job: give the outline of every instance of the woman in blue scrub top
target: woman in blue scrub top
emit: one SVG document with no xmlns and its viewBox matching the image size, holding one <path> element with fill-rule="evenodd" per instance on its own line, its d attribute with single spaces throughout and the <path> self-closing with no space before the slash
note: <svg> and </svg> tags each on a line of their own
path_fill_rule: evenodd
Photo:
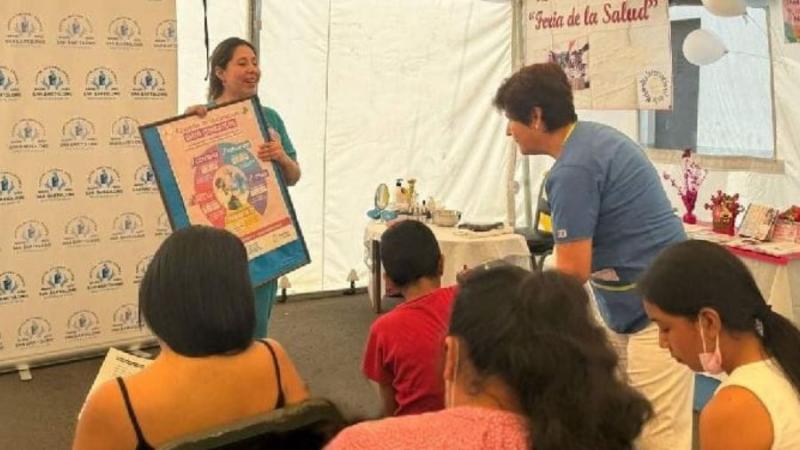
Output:
<svg viewBox="0 0 800 450">
<path fill-rule="evenodd" d="M 208 96 L 209 104 L 219 104 L 246 98 L 256 94 L 261 73 L 258 57 L 253 46 L 247 41 L 234 36 L 221 42 L 213 51 L 210 61 L 209 87 Z M 257 154 L 262 161 L 275 161 L 280 167 L 285 183 L 289 186 L 296 185 L 301 175 L 295 151 L 282 119 L 274 109 L 263 106 L 263 113 L 267 122 L 271 139 L 261 144 Z M 278 283 L 274 280 L 255 288 L 256 327 L 254 336 L 258 338 L 266 337 L 269 319 L 276 297 Z M 206 112 L 206 105 L 196 105 L 187 109 L 187 113 L 193 113 L 203 116 Z"/>
</svg>

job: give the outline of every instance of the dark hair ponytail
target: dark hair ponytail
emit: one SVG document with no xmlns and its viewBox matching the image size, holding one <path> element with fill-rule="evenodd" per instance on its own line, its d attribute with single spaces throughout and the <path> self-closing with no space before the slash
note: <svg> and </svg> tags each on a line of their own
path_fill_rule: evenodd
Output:
<svg viewBox="0 0 800 450">
<path fill-rule="evenodd" d="M 760 337 L 767 354 L 776 360 L 800 396 L 800 330 L 786 318 L 772 311 L 763 298 L 752 275 L 742 261 L 720 245 L 700 240 L 689 240 L 670 247 L 657 257 L 638 284 L 646 300 L 667 313 L 692 320 L 696 319 L 701 309 L 707 307 L 716 310 L 720 317 L 723 328 L 732 333 L 752 333 Z"/>
<path fill-rule="evenodd" d="M 251 43 L 243 39 L 236 37 L 230 37 L 219 43 L 215 48 L 209 61 L 208 94 L 208 100 L 212 101 L 222 95 L 224 88 L 215 71 L 217 67 L 225 69 L 235 53 L 236 48 L 243 45 L 247 46 L 255 52 L 255 49 Z"/>
<path fill-rule="evenodd" d="M 644 397 L 619 379 L 617 375 L 617 356 L 607 340 L 604 330 L 597 325 L 590 314 L 587 295 L 581 284 L 573 278 L 557 272 L 535 274 L 507 265 L 471 275 L 464 283 L 455 301 L 451 321 L 450 334 L 462 338 L 466 345 L 468 357 L 480 377 L 496 376 L 503 380 L 516 394 L 523 413 L 528 419 L 531 443 L 535 442 L 535 450 L 629 450 L 652 413 L 650 405 Z"/>
</svg>

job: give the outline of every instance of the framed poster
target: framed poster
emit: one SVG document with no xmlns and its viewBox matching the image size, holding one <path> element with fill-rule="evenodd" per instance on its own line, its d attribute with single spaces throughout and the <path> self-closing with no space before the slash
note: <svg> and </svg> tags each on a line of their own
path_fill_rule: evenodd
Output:
<svg viewBox="0 0 800 450">
<path fill-rule="evenodd" d="M 267 124 L 258 98 L 254 97 L 211 107 L 203 118 L 196 115 L 184 115 L 142 126 L 139 130 L 154 172 L 165 207 L 173 229 L 179 229 L 191 225 L 206 225 L 225 229 L 240 237 L 248 253 L 251 280 L 256 287 L 310 262 L 310 257 L 279 167 L 276 163 L 263 162 L 256 157 L 258 146 L 268 138 Z"/>
</svg>

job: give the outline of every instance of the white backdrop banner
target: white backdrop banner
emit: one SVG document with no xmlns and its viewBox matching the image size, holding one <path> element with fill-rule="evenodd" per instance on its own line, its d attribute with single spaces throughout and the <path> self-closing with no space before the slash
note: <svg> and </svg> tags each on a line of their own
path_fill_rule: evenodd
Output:
<svg viewBox="0 0 800 450">
<path fill-rule="evenodd" d="M 114 345 L 133 345 L 153 337 L 138 325 L 137 289 L 153 253 L 170 229 L 138 132 L 139 124 L 173 115 L 176 109 L 177 31 L 174 0 L 153 0 L 145 2 L 74 0 L 67 2 L 39 2 L 5 1 L 0 4 L 0 115 L 0 338 L 0 369 L 84 353 Z"/>
<path fill-rule="evenodd" d="M 662 0 L 526 0 L 524 10 L 525 64 L 550 61 L 559 63 L 565 70 L 572 85 L 576 108 L 584 109 L 671 109 L 673 90 L 668 1 Z"/>
</svg>

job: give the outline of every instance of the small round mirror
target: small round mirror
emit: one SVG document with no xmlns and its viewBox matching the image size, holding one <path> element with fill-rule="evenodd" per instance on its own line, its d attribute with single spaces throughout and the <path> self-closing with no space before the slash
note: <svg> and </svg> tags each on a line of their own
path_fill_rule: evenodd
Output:
<svg viewBox="0 0 800 450">
<path fill-rule="evenodd" d="M 383 210 L 386 209 L 389 203 L 389 190 L 386 184 L 381 183 L 377 188 L 375 194 L 374 200 L 375 208 L 379 210 Z"/>
</svg>

